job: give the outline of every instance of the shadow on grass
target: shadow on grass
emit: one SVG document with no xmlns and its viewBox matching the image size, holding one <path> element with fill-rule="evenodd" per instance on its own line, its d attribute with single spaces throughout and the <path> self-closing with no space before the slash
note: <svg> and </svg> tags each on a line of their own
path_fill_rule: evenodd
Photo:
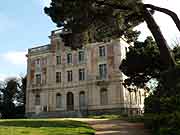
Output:
<svg viewBox="0 0 180 135">
<path fill-rule="evenodd" d="M 86 124 L 82 122 L 77 121 L 65 120 L 58 120 L 60 121 L 56 120 L 51 121 L 47 120 L 2 120 L 4 121 L 0 121 L 0 126 L 8 126 L 23 127 L 30 127 L 34 128 L 47 127 L 55 127 L 70 128 L 76 128 L 83 127 L 89 129 L 93 129 Z"/>
</svg>

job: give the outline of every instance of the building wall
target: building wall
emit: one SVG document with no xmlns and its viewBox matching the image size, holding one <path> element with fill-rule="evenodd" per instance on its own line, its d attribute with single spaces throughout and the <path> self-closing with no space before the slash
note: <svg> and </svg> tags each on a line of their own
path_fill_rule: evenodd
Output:
<svg viewBox="0 0 180 135">
<path fill-rule="evenodd" d="M 62 112 L 66 113 L 68 108 L 67 104 L 71 101 L 66 99 L 69 92 L 73 93 L 74 99 L 74 106 L 73 110 L 77 111 L 77 112 L 81 111 L 96 112 L 104 110 L 116 110 L 121 111 L 125 108 L 132 108 L 139 109 L 143 102 L 143 98 L 141 98 L 142 102 L 141 104 L 132 98 L 122 84 L 124 76 L 119 70 L 119 66 L 121 62 L 125 57 L 126 49 L 129 45 L 124 40 L 120 39 L 104 43 L 94 43 L 85 45 L 82 49 L 75 50 L 71 50 L 69 47 L 65 47 L 60 37 L 52 32 L 50 45 L 29 49 L 28 55 L 27 80 L 27 96 L 26 113 L 28 114 L 32 113 L 39 114 L 43 112 L 47 112 L 47 114 L 53 112 Z M 99 72 L 99 64 L 107 64 L 107 78 L 104 79 L 100 79 Z M 79 69 L 85 68 L 85 80 L 79 82 Z M 56 108 L 56 94 L 61 94 L 61 104 L 62 104 L 60 108 Z M 84 62 L 79 63 L 78 58 L 78 53 L 83 50 L 85 54 Z M 67 71 L 72 70 L 73 76 L 72 82 L 67 82 Z M 105 47 L 105 56 L 100 58 L 99 54 L 99 48 L 103 46 Z M 67 56 L 68 52 L 72 54 L 72 64 L 67 64 Z M 56 82 L 56 72 L 61 72 L 61 82 L 59 83 Z M 36 75 L 41 73 L 41 83 L 36 84 Z M 40 104 L 35 106 L 36 98 L 35 100 L 36 95 L 40 95 Z M 56 64 L 56 56 L 61 56 L 61 64 Z M 107 102 L 101 99 L 102 95 L 107 95 Z M 80 108 L 80 100 L 86 103 L 84 106 Z M 134 103 L 135 106 L 132 107 L 131 103 Z M 102 104 L 101 102 L 105 102 L 107 104 Z M 85 99 L 82 92 L 84 92 Z M 139 102 L 141 100 L 136 98 Z M 40 60 L 38 63 L 38 59 Z M 80 97 L 80 93 L 82 94 Z"/>
</svg>

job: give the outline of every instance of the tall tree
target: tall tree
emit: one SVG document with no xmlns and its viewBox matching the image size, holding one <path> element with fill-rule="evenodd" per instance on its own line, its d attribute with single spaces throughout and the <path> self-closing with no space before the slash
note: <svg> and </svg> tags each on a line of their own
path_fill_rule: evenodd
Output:
<svg viewBox="0 0 180 135">
<path fill-rule="evenodd" d="M 175 63 L 174 59 L 169 50 L 169 47 L 159 27 L 154 19 L 152 15 L 153 11 L 157 11 L 162 12 L 168 15 L 172 18 L 179 30 L 180 26 L 180 22 L 176 14 L 168 9 L 162 8 L 149 4 L 145 4 L 140 0 L 85 0 L 87 1 L 81 0 L 70 1 L 64 0 L 52 0 L 50 8 L 45 7 L 45 13 L 50 16 L 53 21 L 60 27 L 62 26 L 66 29 L 72 30 L 71 39 L 78 39 L 74 35 L 78 33 L 87 33 L 96 40 L 99 35 L 102 39 L 102 35 L 105 37 L 109 37 L 114 38 L 119 37 L 123 35 L 127 36 L 130 35 L 130 37 L 137 35 L 138 34 L 131 29 L 137 25 L 141 22 L 144 21 L 147 23 L 148 27 L 152 33 L 159 48 L 160 52 L 161 63 L 169 67 L 174 67 Z M 79 44 L 67 44 L 75 48 L 79 47 Z M 93 29 L 93 34 L 89 31 Z M 81 42 L 85 41 L 82 38 L 80 41 Z M 66 41 L 69 38 L 65 37 Z M 133 33 L 132 35 L 129 33 Z M 130 40 L 131 42 L 131 37 Z"/>
<path fill-rule="evenodd" d="M 131 86 L 135 86 L 141 88 L 142 88 L 146 87 L 148 82 L 153 79 L 159 81 L 161 74 L 166 68 L 165 66 L 160 63 L 160 54 L 157 46 L 155 41 L 151 38 L 153 37 L 147 37 L 145 41 L 142 42 L 138 41 L 135 42 L 134 45 L 129 47 L 129 50 L 126 55 L 126 59 L 123 60 L 120 66 L 121 71 L 128 77 L 123 84 L 127 87 Z M 171 50 L 174 54 L 174 56 L 177 63 L 179 63 L 180 57 L 180 46 L 176 46 Z"/>
<path fill-rule="evenodd" d="M 1 92 L 3 96 L 2 102 L 0 108 L 1 113 L 3 116 L 1 117 L 7 118 L 24 117 L 25 111 L 26 91 L 26 77 L 21 77 L 20 79 L 14 78 L 10 78 L 6 80 L 0 84 L 0 92 Z"/>
<path fill-rule="evenodd" d="M 26 90 L 27 80 L 27 76 L 23 77 L 21 77 L 19 81 L 18 90 L 16 96 L 16 100 L 19 105 L 24 105 L 25 107 L 26 101 Z"/>
<path fill-rule="evenodd" d="M 17 92 L 18 90 L 18 84 L 19 86 L 18 81 L 16 78 L 10 78 L 6 80 L 4 80 L 6 81 L 2 83 L 1 86 L 0 90 L 3 94 L 3 100 L 4 104 L 13 104 L 14 100 L 15 102 Z"/>
<path fill-rule="evenodd" d="M 126 55 L 126 59 L 123 60 L 121 65 L 120 68 L 123 73 L 129 78 L 125 79 L 124 84 L 125 87 L 135 86 L 139 88 L 145 88 L 147 83 L 148 82 L 152 79 L 158 79 L 160 75 L 160 72 L 164 69 L 163 65 L 160 64 L 160 54 L 157 46 L 155 42 L 156 41 L 153 41 L 152 37 L 147 37 L 147 39 L 143 42 L 139 42 L 139 41 L 134 43 L 134 46 L 130 46 L 129 49 L 129 50 Z"/>
</svg>

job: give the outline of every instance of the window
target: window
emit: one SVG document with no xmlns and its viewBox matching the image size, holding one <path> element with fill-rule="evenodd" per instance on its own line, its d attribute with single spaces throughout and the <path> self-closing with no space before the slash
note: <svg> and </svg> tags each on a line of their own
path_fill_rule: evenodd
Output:
<svg viewBox="0 0 180 135">
<path fill-rule="evenodd" d="M 99 55 L 100 57 L 104 57 L 106 55 L 105 51 L 105 47 L 104 46 L 100 46 L 99 49 Z"/>
<path fill-rule="evenodd" d="M 57 66 L 59 64 L 61 64 L 61 56 L 56 56 L 56 62 Z"/>
<path fill-rule="evenodd" d="M 40 59 L 38 59 L 40 58 L 36 59 L 35 64 L 35 68 L 36 72 L 40 72 L 41 68 Z"/>
<path fill-rule="evenodd" d="M 142 104 L 141 97 L 141 91 L 139 91 L 139 104 Z"/>
<path fill-rule="evenodd" d="M 72 55 L 73 54 L 69 53 L 67 55 L 67 63 L 70 64 L 72 63 Z"/>
<path fill-rule="evenodd" d="M 36 77 L 36 84 L 41 84 L 41 74 L 37 74 Z"/>
<path fill-rule="evenodd" d="M 61 41 L 57 40 L 57 45 L 56 43 L 57 50 L 60 50 L 60 42 Z"/>
<path fill-rule="evenodd" d="M 56 95 L 56 108 L 61 108 L 62 106 L 62 97 L 60 93 L 59 93 L 57 94 Z"/>
<path fill-rule="evenodd" d="M 101 89 L 100 92 L 100 104 L 103 105 L 107 105 L 108 103 L 108 96 L 107 89 Z"/>
<path fill-rule="evenodd" d="M 84 62 L 84 51 L 79 51 L 79 53 L 78 57 L 79 63 Z"/>
<path fill-rule="evenodd" d="M 72 71 L 67 71 L 67 79 L 68 83 L 70 81 L 72 81 Z"/>
<path fill-rule="evenodd" d="M 79 69 L 79 79 L 80 81 L 85 80 L 85 69 Z"/>
<path fill-rule="evenodd" d="M 86 92 L 82 91 L 79 93 L 79 103 L 80 109 L 84 109 L 85 105 L 86 106 L 85 93 Z"/>
<path fill-rule="evenodd" d="M 100 64 L 99 67 L 99 75 L 100 79 L 106 79 L 107 77 L 107 65 L 105 64 Z"/>
<path fill-rule="evenodd" d="M 56 72 L 56 81 L 57 83 L 61 82 L 61 72 Z"/>
<path fill-rule="evenodd" d="M 35 105 L 40 105 L 40 95 L 38 93 L 35 97 Z"/>
<path fill-rule="evenodd" d="M 135 90 L 135 104 L 137 104 L 137 92 Z"/>
<path fill-rule="evenodd" d="M 43 68 L 42 71 L 43 74 L 42 79 L 42 84 L 44 84 L 45 86 L 47 79 L 47 68 Z"/>
<path fill-rule="evenodd" d="M 37 65 L 41 64 L 40 63 L 40 59 L 37 59 L 36 62 Z"/>
<path fill-rule="evenodd" d="M 47 63 L 47 58 L 42 58 L 41 63 L 43 64 L 41 65 L 46 65 Z"/>
</svg>

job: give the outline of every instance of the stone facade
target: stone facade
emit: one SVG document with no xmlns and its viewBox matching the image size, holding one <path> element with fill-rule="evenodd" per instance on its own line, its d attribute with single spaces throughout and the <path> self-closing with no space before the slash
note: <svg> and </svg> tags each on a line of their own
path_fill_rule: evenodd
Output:
<svg viewBox="0 0 180 135">
<path fill-rule="evenodd" d="M 123 39 L 119 39 L 107 42 L 92 43 L 90 44 L 84 45 L 82 49 L 72 50 L 68 47 L 65 47 L 60 36 L 60 30 L 52 31 L 50 38 L 51 44 L 29 49 L 27 55 L 28 59 L 27 70 L 27 92 L 26 113 L 28 117 L 79 117 L 85 115 L 91 114 L 114 113 L 126 113 L 130 110 L 138 111 L 143 109 L 144 95 L 145 97 L 143 90 L 139 90 L 135 93 L 130 93 L 122 86 L 124 76 L 119 69 L 120 62 L 125 58 L 125 54 L 129 45 Z"/>
</svg>

